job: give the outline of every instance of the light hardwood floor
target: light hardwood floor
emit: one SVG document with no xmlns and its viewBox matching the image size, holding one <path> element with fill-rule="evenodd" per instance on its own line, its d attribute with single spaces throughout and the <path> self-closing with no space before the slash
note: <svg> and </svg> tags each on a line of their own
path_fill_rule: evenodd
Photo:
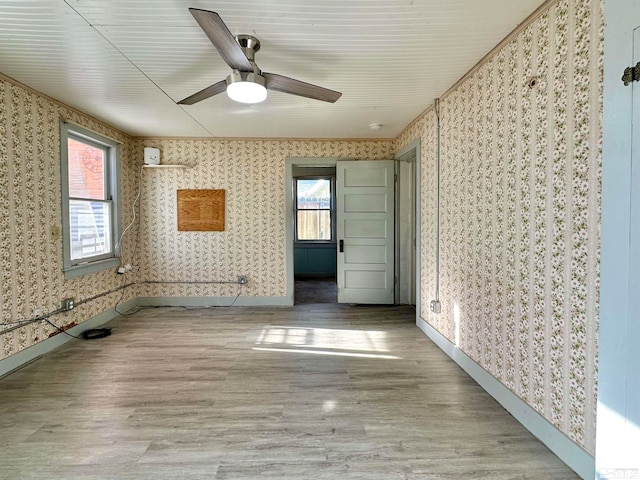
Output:
<svg viewBox="0 0 640 480">
<path fill-rule="evenodd" d="M 220 308 L 211 310 L 151 309 L 112 322 L 113 336 L 104 339 L 72 342 L 0 381 L 0 479 L 276 479 L 564 479 L 577 478 L 564 464 L 530 434 L 420 332 L 414 324 L 414 311 L 407 307 L 351 307 L 324 304 L 279 308 Z"/>
</svg>

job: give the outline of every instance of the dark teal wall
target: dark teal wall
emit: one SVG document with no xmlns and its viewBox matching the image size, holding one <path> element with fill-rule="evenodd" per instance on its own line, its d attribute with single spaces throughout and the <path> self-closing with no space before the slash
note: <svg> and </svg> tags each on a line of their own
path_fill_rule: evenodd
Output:
<svg viewBox="0 0 640 480">
<path fill-rule="evenodd" d="M 336 275 L 336 263 L 337 259 L 336 252 L 336 244 L 331 244 L 326 246 L 310 245 L 311 246 L 298 245 L 294 246 L 294 273 L 302 275 Z"/>
</svg>

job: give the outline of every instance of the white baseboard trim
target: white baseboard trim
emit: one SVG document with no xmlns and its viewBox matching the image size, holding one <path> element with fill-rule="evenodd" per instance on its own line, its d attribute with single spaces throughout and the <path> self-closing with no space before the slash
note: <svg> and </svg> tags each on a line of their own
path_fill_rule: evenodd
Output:
<svg viewBox="0 0 640 480">
<path fill-rule="evenodd" d="M 454 361 L 517 420 L 566 464 L 584 479 L 593 479 L 595 475 L 595 458 L 574 442 L 482 367 L 463 352 L 423 319 L 419 316 L 416 324 L 430 339 Z"/>
<path fill-rule="evenodd" d="M 152 306 L 207 307 L 224 307 L 233 305 L 234 307 L 243 306 L 253 307 L 256 306 L 293 306 L 292 300 L 287 297 L 245 297 L 241 296 L 234 302 L 235 296 L 225 297 L 190 297 L 138 297 L 136 300 L 136 305 L 141 306 Z"/>
<path fill-rule="evenodd" d="M 0 378 L 30 363 L 49 352 L 70 341 L 75 339 L 63 333 L 60 333 L 23 350 L 0 361 Z M 119 316 L 117 312 L 112 308 L 67 330 L 71 334 L 77 336 L 81 334 L 84 330 L 95 328 L 108 322 Z M 118 310 L 122 312 L 129 310 L 137 304 L 137 299 L 132 299 L 119 305 Z"/>
</svg>

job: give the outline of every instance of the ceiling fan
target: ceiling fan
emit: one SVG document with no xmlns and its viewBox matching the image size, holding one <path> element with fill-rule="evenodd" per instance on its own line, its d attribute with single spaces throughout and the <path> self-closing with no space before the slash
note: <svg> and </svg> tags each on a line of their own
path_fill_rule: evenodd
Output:
<svg viewBox="0 0 640 480">
<path fill-rule="evenodd" d="M 222 58 L 232 68 L 232 73 L 224 80 L 218 82 L 178 102 L 182 105 L 191 105 L 201 101 L 225 91 L 231 99 L 244 103 L 258 103 L 266 99 L 268 89 L 332 103 L 336 102 L 342 94 L 335 91 L 277 74 L 262 72 L 255 63 L 255 54 L 260 48 L 260 43 L 258 39 L 249 35 L 238 35 L 234 37 L 217 13 L 201 9 L 189 8 L 190 12 L 218 51 Z"/>
</svg>

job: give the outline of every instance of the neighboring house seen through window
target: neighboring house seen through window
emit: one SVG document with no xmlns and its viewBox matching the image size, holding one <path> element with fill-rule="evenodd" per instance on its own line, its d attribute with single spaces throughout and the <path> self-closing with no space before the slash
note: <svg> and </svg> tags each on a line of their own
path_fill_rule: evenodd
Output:
<svg viewBox="0 0 640 480">
<path fill-rule="evenodd" d="M 118 236 L 117 168 L 119 148 L 116 142 L 82 128 L 63 122 L 61 126 L 62 199 L 63 219 L 63 245 L 65 278 L 68 278 L 119 265 L 117 246 Z"/>
</svg>

